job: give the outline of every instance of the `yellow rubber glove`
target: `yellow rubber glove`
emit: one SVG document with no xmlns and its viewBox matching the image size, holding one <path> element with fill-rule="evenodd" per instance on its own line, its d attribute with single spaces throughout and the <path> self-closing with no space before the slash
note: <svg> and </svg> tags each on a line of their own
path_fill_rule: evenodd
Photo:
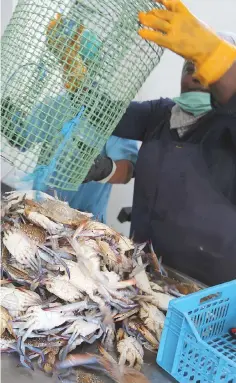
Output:
<svg viewBox="0 0 236 383">
<path fill-rule="evenodd" d="M 148 13 L 140 12 L 139 17 L 141 24 L 152 29 L 141 29 L 139 33 L 141 37 L 147 40 L 152 41 L 163 47 L 167 48 L 187 59 L 193 61 L 196 67 L 196 71 L 195 76 L 203 85 L 207 86 L 219 80 L 228 70 L 233 64 L 236 59 L 236 48 L 220 38 L 208 27 L 199 21 L 185 6 L 180 0 L 157 0 L 157 2 L 164 5 L 166 9 L 154 9 Z"/>
</svg>

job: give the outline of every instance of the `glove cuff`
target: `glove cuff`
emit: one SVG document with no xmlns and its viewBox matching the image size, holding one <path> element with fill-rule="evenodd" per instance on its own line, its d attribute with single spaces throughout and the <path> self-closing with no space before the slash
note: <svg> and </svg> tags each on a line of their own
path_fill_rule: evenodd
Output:
<svg viewBox="0 0 236 383">
<path fill-rule="evenodd" d="M 117 167 L 114 161 L 112 161 L 112 170 L 110 174 L 106 177 L 104 179 L 97 181 L 100 183 L 104 184 L 108 182 L 113 176 L 115 174 Z"/>
<path fill-rule="evenodd" d="M 229 69 L 233 64 L 236 59 L 236 48 L 232 45 L 224 41 L 221 41 L 216 50 L 201 64 L 196 66 L 196 71 L 194 76 L 200 81 L 202 85 L 207 86 L 212 84 L 218 81 Z"/>
</svg>

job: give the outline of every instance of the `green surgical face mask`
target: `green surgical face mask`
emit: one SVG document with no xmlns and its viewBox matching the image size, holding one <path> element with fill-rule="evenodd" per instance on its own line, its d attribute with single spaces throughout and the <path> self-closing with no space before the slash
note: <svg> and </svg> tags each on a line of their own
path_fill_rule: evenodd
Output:
<svg viewBox="0 0 236 383">
<path fill-rule="evenodd" d="M 186 112 L 190 113 L 196 117 L 200 116 L 202 114 L 206 113 L 212 109 L 210 98 L 210 94 L 208 93 L 202 92 L 198 92 L 192 91 L 194 92 L 189 92 L 183 93 L 178 97 L 173 98 L 173 100 L 180 108 Z"/>
</svg>

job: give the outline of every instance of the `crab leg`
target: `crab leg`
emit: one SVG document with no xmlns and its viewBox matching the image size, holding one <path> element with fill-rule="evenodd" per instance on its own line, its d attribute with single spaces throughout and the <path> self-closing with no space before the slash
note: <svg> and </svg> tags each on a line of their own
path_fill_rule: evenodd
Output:
<svg viewBox="0 0 236 383">
<path fill-rule="evenodd" d="M 58 306 L 50 308 L 45 309 L 45 311 L 52 311 L 65 312 L 82 311 L 86 309 L 93 308 L 97 308 L 97 305 L 95 304 L 89 303 L 85 300 L 86 301 L 71 303 L 66 305 Z"/>
<path fill-rule="evenodd" d="M 52 250 L 45 246 L 41 245 L 40 248 L 45 251 L 50 255 L 56 259 L 59 263 L 61 263 L 64 268 L 65 268 L 69 278 L 70 278 L 70 272 L 68 267 L 66 263 L 67 262 L 64 262 L 58 254 Z"/>
<path fill-rule="evenodd" d="M 139 258 L 142 254 L 143 249 L 144 249 L 147 244 L 146 241 L 145 243 L 137 244 L 135 244 L 134 251 L 132 257 L 134 259 L 135 259 Z"/>
<path fill-rule="evenodd" d="M 23 355 L 25 354 L 25 345 L 24 343 L 27 338 L 32 332 L 34 329 L 35 321 L 33 320 L 31 320 L 28 325 L 29 327 L 28 329 L 24 334 L 21 339 L 20 344 L 20 349 Z"/>
<path fill-rule="evenodd" d="M 65 330 L 68 326 L 67 325 L 65 326 L 57 327 L 57 328 L 50 330 L 44 331 L 39 334 L 42 336 L 51 335 L 55 335 L 61 331 Z"/>
<path fill-rule="evenodd" d="M 32 369 L 30 370 L 34 371 L 34 368 L 32 363 L 30 359 L 29 357 L 28 359 L 28 357 L 24 355 L 20 355 L 20 362 L 22 366 L 27 368 L 28 369 Z"/>
<path fill-rule="evenodd" d="M 75 348 L 73 345 L 73 344 L 80 334 L 80 332 L 77 328 L 72 334 L 68 341 L 67 345 L 62 348 L 60 354 L 60 360 L 64 360 L 69 352 Z M 63 335 L 66 334 L 66 330 L 65 332 L 61 334 Z"/>
<path fill-rule="evenodd" d="M 37 354 L 41 354 L 41 350 L 32 346 L 28 345 L 27 346 L 23 345 L 24 346 L 22 350 L 22 341 L 21 337 L 20 337 L 17 342 L 15 350 L 19 355 L 21 364 L 25 367 L 34 370 L 31 360 L 28 356 L 25 355 L 25 348 L 27 348 Z M 43 356 L 44 358 L 44 355 Z"/>
<path fill-rule="evenodd" d="M 56 368 L 59 369 L 66 369 L 71 367 L 91 365 L 95 364 L 99 364 L 99 357 L 95 356 L 97 355 L 81 354 L 77 354 L 73 355 L 69 355 L 65 360 L 57 362 L 56 364 Z"/>
</svg>

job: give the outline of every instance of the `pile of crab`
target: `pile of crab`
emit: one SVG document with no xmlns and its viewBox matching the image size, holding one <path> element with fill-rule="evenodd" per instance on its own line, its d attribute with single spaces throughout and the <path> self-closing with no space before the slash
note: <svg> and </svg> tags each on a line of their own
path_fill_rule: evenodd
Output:
<svg viewBox="0 0 236 383">
<path fill-rule="evenodd" d="M 153 282 L 145 269 L 147 264 L 143 264 L 143 249 L 146 244 L 134 245 L 132 241 L 105 225 L 94 220 L 91 214 L 83 213 L 70 208 L 68 204 L 41 192 L 36 203 L 34 190 L 26 192 L 12 192 L 5 195 L 2 202 L 2 219 L 1 292 L 0 296 L 1 316 L 1 352 L 18 352 L 21 364 L 28 368 L 33 368 L 34 359 L 38 361 L 39 368 L 50 374 L 56 369 L 68 369 L 73 366 L 94 363 L 100 364 L 116 381 L 120 381 L 118 375 L 140 370 L 143 363 L 144 348 L 156 352 L 160 339 L 169 302 L 177 295 L 181 295 L 177 289 Z M 74 355 L 69 353 L 85 342 L 91 344 L 98 340 L 102 356 L 88 355 Z M 111 356 L 111 352 L 117 352 L 118 361 Z M 161 275 L 164 268 L 156 261 Z"/>
</svg>

